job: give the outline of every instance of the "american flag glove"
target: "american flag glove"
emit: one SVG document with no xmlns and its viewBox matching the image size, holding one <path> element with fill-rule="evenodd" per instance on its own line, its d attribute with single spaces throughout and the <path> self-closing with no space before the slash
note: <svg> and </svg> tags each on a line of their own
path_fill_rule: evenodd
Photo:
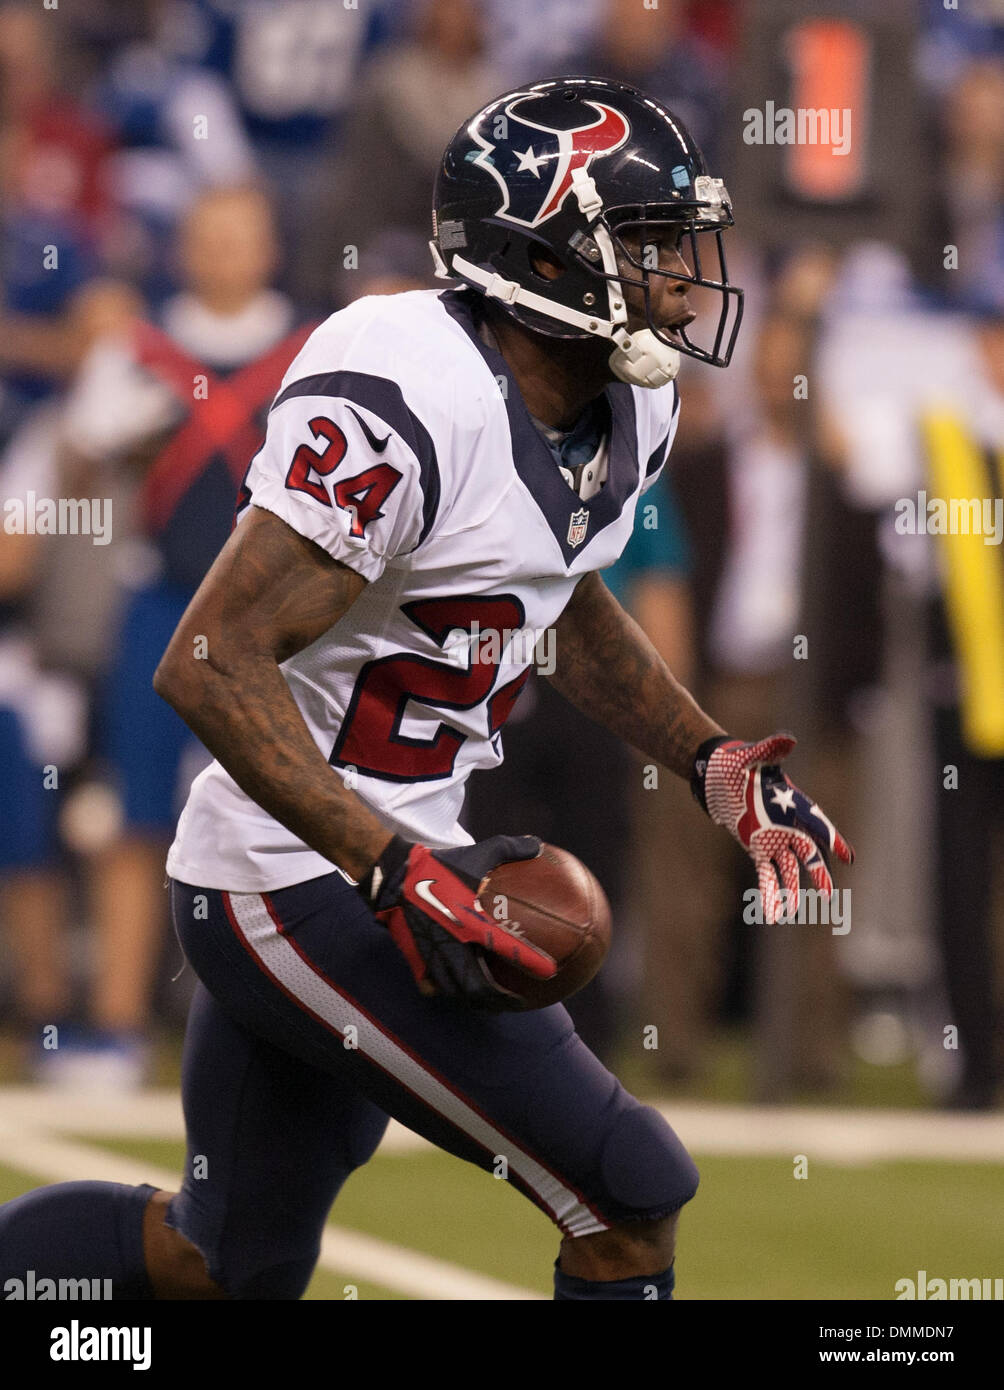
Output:
<svg viewBox="0 0 1004 1390">
<path fill-rule="evenodd" d="M 715 823 L 727 829 L 752 857 L 757 872 L 765 923 L 776 923 L 785 911 L 785 896 L 788 903 L 798 903 L 800 862 L 805 867 L 814 888 L 830 896 L 834 888 L 827 860 L 831 851 L 845 864 L 853 863 L 854 851 L 820 807 L 791 782 L 777 764 L 797 745 L 793 736 L 778 733 L 753 744 L 723 736 L 702 743 L 695 757 L 691 785 L 695 797 Z"/>
</svg>

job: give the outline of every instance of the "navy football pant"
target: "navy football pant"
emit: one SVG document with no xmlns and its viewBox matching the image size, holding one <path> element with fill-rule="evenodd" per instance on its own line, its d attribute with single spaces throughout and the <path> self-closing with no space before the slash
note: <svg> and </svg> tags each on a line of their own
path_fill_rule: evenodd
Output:
<svg viewBox="0 0 1004 1390">
<path fill-rule="evenodd" d="M 390 1115 L 435 1144 L 491 1172 L 503 1158 L 509 1179 L 571 1237 L 603 1231 L 615 1222 L 671 1215 L 695 1194 L 699 1176 L 681 1142 L 659 1114 L 630 1096 L 579 1039 L 563 1006 L 525 1013 L 492 1014 L 419 993 L 403 957 L 352 886 L 336 872 L 268 895 L 224 892 L 171 883 L 172 912 L 181 945 L 202 983 L 193 1001 L 185 1044 L 183 1091 L 188 1147 L 184 1185 L 170 1206 L 169 1221 L 202 1251 L 213 1280 L 237 1298 L 299 1298 L 310 1280 L 328 1211 L 346 1177 L 373 1155 Z"/>
</svg>

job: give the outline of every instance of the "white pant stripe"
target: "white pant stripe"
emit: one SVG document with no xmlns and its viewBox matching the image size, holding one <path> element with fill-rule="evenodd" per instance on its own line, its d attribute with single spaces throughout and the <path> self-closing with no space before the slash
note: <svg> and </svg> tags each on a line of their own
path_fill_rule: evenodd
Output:
<svg viewBox="0 0 1004 1390">
<path fill-rule="evenodd" d="M 504 1156 L 511 1172 L 536 1194 L 562 1230 L 573 1237 L 605 1231 L 609 1225 L 590 1210 L 573 1191 L 495 1127 L 368 1018 L 322 976 L 278 930 L 261 895 L 227 893 L 233 920 L 246 944 L 265 969 L 306 1011 L 341 1034 L 349 1026 L 356 1028 L 359 1051 L 494 1156 Z"/>
</svg>

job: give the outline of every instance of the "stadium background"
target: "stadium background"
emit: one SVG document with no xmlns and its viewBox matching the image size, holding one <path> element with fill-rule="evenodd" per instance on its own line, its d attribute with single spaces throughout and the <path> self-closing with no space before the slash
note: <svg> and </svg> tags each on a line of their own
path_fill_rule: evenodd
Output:
<svg viewBox="0 0 1004 1390">
<path fill-rule="evenodd" d="M 948 477 L 978 477 L 1000 499 L 1004 401 L 1004 18 L 995 0 L 860 3 L 593 0 L 160 0 L 127 6 L 108 0 L 0 4 L 0 739 L 0 1201 L 43 1181 L 82 1177 L 171 1183 L 184 1157 L 175 1082 L 191 975 L 167 929 L 162 863 L 171 821 L 201 756 L 149 689 L 149 672 L 222 533 L 271 377 L 240 372 L 353 297 L 434 285 L 426 243 L 436 158 L 461 119 L 507 86 L 569 70 L 629 78 L 680 112 L 736 199 L 729 265 L 748 302 L 735 363 L 725 374 L 684 361 L 681 427 L 655 517 L 607 579 L 712 715 L 743 737 L 789 726 L 801 738 L 790 772 L 817 796 L 857 848 L 857 866 L 839 876 L 844 921 L 765 927 L 743 920 L 749 864 L 689 803 L 689 793 L 575 716 L 538 680 L 507 729 L 504 769 L 472 787 L 467 820 L 474 831 L 531 830 L 576 852 L 600 875 L 616 908 L 616 946 L 600 980 L 571 1005 L 581 1032 L 627 1084 L 662 1106 L 702 1168 L 702 1191 L 684 1216 L 677 1291 L 685 1298 L 890 1298 L 904 1276 L 1001 1276 L 995 1193 L 999 1193 L 1004 799 L 1004 580 L 1000 545 L 982 545 L 962 581 L 951 540 L 897 530 L 894 504 Z M 545 1296 L 555 1247 L 549 1224 L 511 1190 L 395 1131 L 379 1156 L 347 1185 L 310 1296 L 426 1298 Z M 112 537 L 21 534 L 5 520 L 32 496 L 111 499 Z M 783 108 L 851 111 L 850 149 L 768 140 L 769 115 Z M 206 383 L 183 405 L 176 384 L 202 369 Z"/>
</svg>

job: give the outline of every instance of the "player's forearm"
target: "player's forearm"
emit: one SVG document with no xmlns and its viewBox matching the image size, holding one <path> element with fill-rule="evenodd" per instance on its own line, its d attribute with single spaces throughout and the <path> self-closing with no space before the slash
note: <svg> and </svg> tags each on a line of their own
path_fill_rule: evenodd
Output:
<svg viewBox="0 0 1004 1390">
<path fill-rule="evenodd" d="M 313 849 L 355 877 L 361 877 L 373 864 L 392 836 L 354 793 L 348 790 L 318 749 L 274 660 L 260 654 L 210 652 L 205 660 L 173 656 L 170 647 L 155 680 L 155 686 L 249 797 Z"/>
<path fill-rule="evenodd" d="M 582 580 L 556 626 L 556 669 L 550 681 L 572 704 L 634 746 L 683 778 L 690 777 L 695 752 L 705 740 L 725 732 L 704 712 L 677 681 L 637 623 L 628 615 L 595 573 Z"/>
</svg>

